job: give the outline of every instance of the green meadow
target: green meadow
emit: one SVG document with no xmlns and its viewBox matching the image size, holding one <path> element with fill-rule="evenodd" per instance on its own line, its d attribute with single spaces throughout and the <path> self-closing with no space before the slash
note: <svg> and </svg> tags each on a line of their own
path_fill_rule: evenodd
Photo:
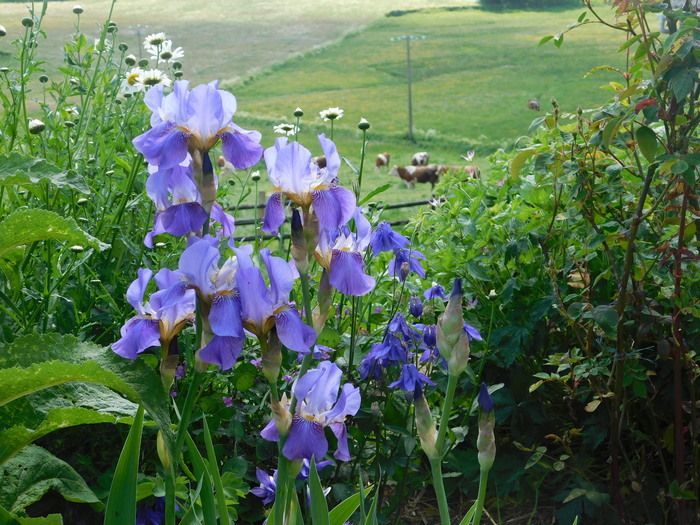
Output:
<svg viewBox="0 0 700 525">
<path fill-rule="evenodd" d="M 552 97 L 558 100 L 564 112 L 597 105 L 608 95 L 600 87 L 614 77 L 608 73 L 585 76 L 593 68 L 603 64 L 614 65 L 622 59 L 615 53 L 621 42 L 595 24 L 566 34 L 564 46 L 537 45 L 542 36 L 557 33 L 576 20 L 581 9 L 494 12 L 479 9 L 472 3 L 431 0 L 406 0 L 399 5 L 388 0 L 343 2 L 311 1 L 276 3 L 253 0 L 244 7 L 220 0 L 204 3 L 123 0 L 115 3 L 111 18 L 119 24 L 118 42 L 127 42 L 130 53 L 140 54 L 139 40 L 149 33 L 163 31 L 185 50 L 185 76 L 195 83 L 218 78 L 239 97 L 239 122 L 262 131 L 267 145 L 276 138 L 271 127 L 281 122 L 293 122 L 292 111 L 298 106 L 305 110 L 299 139 L 318 154 L 315 133 L 330 131 L 317 112 L 329 106 L 342 106 L 346 115 L 335 124 L 335 137 L 342 155 L 356 167 L 359 163 L 361 140 L 356 125 L 362 116 L 371 122 L 363 191 L 370 191 L 391 181 L 393 187 L 382 195 L 388 203 L 430 197 L 429 185 L 408 189 L 399 181 L 373 169 L 376 154 L 385 151 L 392 153 L 392 164 L 407 164 L 415 151 L 429 151 L 432 162 L 459 164 L 463 155 L 473 148 L 478 152 L 474 162 L 485 170 L 489 153 L 499 147 L 507 148 L 526 131 L 531 121 L 549 109 Z M 49 72 L 62 58 L 61 42 L 69 39 L 77 20 L 70 2 L 50 2 L 44 26 L 48 39 L 39 50 Z M 411 44 L 415 143 L 407 141 L 407 101 L 405 43 L 390 40 L 405 33 L 426 37 Z M 3 3 L 2 22 L 9 34 L 0 44 L 0 62 L 7 62 L 11 50 L 10 40 L 20 35 L 20 19 L 27 10 L 22 4 Z M 108 17 L 111 1 L 84 1 L 80 28 L 97 36 L 101 22 Z M 527 108 L 529 99 L 539 100 L 542 109 L 538 112 Z"/>
</svg>

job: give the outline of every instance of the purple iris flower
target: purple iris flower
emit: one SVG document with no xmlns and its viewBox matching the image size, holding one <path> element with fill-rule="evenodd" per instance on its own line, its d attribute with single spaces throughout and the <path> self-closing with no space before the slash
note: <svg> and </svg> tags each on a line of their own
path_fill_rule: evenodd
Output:
<svg viewBox="0 0 700 525">
<path fill-rule="evenodd" d="M 478 329 L 471 325 L 465 322 L 464 325 L 464 330 L 467 334 L 468 335 L 470 340 L 480 341 L 484 341 Z"/>
<path fill-rule="evenodd" d="M 289 294 L 298 275 L 295 265 L 280 258 L 271 255 L 269 250 L 263 248 L 260 252 L 271 285 L 266 285 L 262 273 L 254 264 L 251 258 L 252 246 L 244 246 L 236 249 L 238 268 L 236 277 L 240 294 L 244 327 L 261 339 L 265 337 L 274 328 L 280 341 L 289 349 L 297 352 L 308 353 L 316 339 L 316 333 L 312 328 L 303 323 L 298 311 L 289 301 Z"/>
<path fill-rule="evenodd" d="M 357 232 L 351 232 L 345 228 L 340 231 L 323 230 L 320 235 L 318 245 L 315 251 L 315 256 L 320 265 L 328 271 L 330 284 L 343 294 L 353 296 L 362 296 L 370 292 L 376 285 L 375 279 L 365 273 L 363 254 L 368 245 L 371 234 L 370 224 L 357 207 L 353 215 L 355 221 Z"/>
<path fill-rule="evenodd" d="M 260 468 L 256 468 L 256 477 L 260 483 L 259 487 L 252 488 L 249 492 L 262 499 L 263 505 L 268 505 L 274 502 L 276 494 L 276 489 L 277 471 L 275 470 L 272 476 Z"/>
<path fill-rule="evenodd" d="M 416 318 L 420 318 L 423 313 L 423 304 L 418 296 L 412 296 L 409 300 L 409 312 Z"/>
<path fill-rule="evenodd" d="M 400 334 L 405 341 L 411 340 L 415 332 L 412 328 L 408 323 L 405 318 L 401 313 L 396 313 L 390 322 L 388 327 L 390 332 L 396 335 Z"/>
<path fill-rule="evenodd" d="M 419 261 L 427 259 L 422 253 L 416 250 L 403 248 L 395 251 L 395 257 L 389 262 L 389 274 L 399 278 L 403 283 L 406 279 L 411 271 L 423 278 L 425 277 L 425 271 Z"/>
<path fill-rule="evenodd" d="M 256 476 L 261 486 L 253 488 L 250 492 L 262 499 L 263 505 L 268 505 L 274 502 L 276 495 L 277 470 L 274 470 L 272 476 L 260 468 L 256 468 Z M 308 459 L 304 459 L 299 473 L 296 479 L 303 480 L 308 480 L 310 473 L 310 463 Z M 329 460 L 317 462 L 316 467 L 318 473 L 325 468 L 334 464 L 334 462 Z"/>
<path fill-rule="evenodd" d="M 444 289 L 439 283 L 433 282 L 431 287 L 424 291 L 424 298 L 427 300 L 431 300 L 436 298 L 440 298 L 447 301 L 447 297 Z"/>
<path fill-rule="evenodd" d="M 138 277 L 129 286 L 126 294 L 127 300 L 136 311 L 137 315 L 128 320 L 121 329 L 121 338 L 111 346 L 113 351 L 122 357 L 129 359 L 134 359 L 148 348 L 155 346 L 165 346 L 193 319 L 195 310 L 195 296 L 193 291 L 185 290 L 174 300 L 168 300 L 169 289 L 173 283 L 179 281 L 182 277 L 179 272 L 163 269 L 156 274 L 155 278 L 159 291 L 151 295 L 150 301 L 143 303 L 145 291 L 153 275 L 152 271 L 144 268 L 138 270 Z"/>
<path fill-rule="evenodd" d="M 137 510 L 135 525 L 162 525 L 165 521 L 165 497 L 157 497 L 150 501 L 140 501 Z"/>
<path fill-rule="evenodd" d="M 265 232 L 275 234 L 284 221 L 284 198 L 288 199 L 308 213 L 311 206 L 322 229 L 335 230 L 346 224 L 351 217 L 356 207 L 356 200 L 353 192 L 336 184 L 340 165 L 340 157 L 333 142 L 322 134 L 318 137 L 326 159 L 326 168 L 320 168 L 312 160 L 311 152 L 297 142 L 288 142 L 287 138 L 279 138 L 272 147 L 265 150 L 264 155 L 269 178 L 274 188 L 273 192 L 266 205 L 263 228 Z"/>
<path fill-rule="evenodd" d="M 480 409 L 484 412 L 489 412 L 493 411 L 494 407 L 494 403 L 492 398 L 488 390 L 487 384 L 482 382 L 479 392 L 478 397 L 478 402 Z"/>
<path fill-rule="evenodd" d="M 408 247 L 410 243 L 408 239 L 404 236 L 395 232 L 389 223 L 383 220 L 376 228 L 372 236 L 370 243 L 374 255 L 377 255 L 382 252 L 393 251 Z"/>
<path fill-rule="evenodd" d="M 323 430 L 329 426 L 337 439 L 338 447 L 334 454 L 335 459 L 347 462 L 350 458 L 345 420 L 348 416 L 355 415 L 359 409 L 361 400 L 359 389 L 346 382 L 340 389 L 342 372 L 338 366 L 329 361 L 324 361 L 316 368 L 310 370 L 294 384 L 293 393 L 297 401 L 297 413 L 293 415 L 292 423 L 283 448 L 283 453 L 287 459 L 294 460 L 316 458 L 320 460 L 328 453 L 328 443 Z M 270 441 L 278 441 L 279 435 L 275 424 L 273 420 L 260 432 L 263 438 Z"/>
<path fill-rule="evenodd" d="M 412 394 L 415 397 L 419 396 L 423 390 L 423 385 L 427 385 L 434 386 L 435 384 L 425 375 L 420 372 L 414 364 L 403 364 L 399 379 L 388 386 L 390 387 L 400 389 Z"/>
<path fill-rule="evenodd" d="M 155 86 L 146 93 L 144 101 L 151 111 L 151 129 L 134 139 L 133 143 L 137 150 L 142 153 L 148 162 L 163 168 L 174 167 L 186 160 L 188 152 L 197 151 L 206 153 L 221 139 L 223 156 L 237 168 L 244 169 L 254 165 L 260 160 L 262 154 L 261 137 L 259 132 L 246 130 L 233 123 L 232 119 L 237 107 L 236 98 L 231 94 L 218 88 L 217 81 L 199 85 L 190 91 L 186 80 L 180 80 L 175 82 L 171 93 L 164 97 L 162 85 Z"/>
<path fill-rule="evenodd" d="M 179 263 L 180 281 L 174 282 L 168 291 L 168 301 L 177 301 L 181 295 L 194 288 L 203 302 L 209 306 L 208 320 L 213 336 L 206 346 L 198 351 L 198 356 L 202 361 L 219 366 L 221 370 L 227 370 L 231 368 L 241 353 L 245 339 L 241 314 L 241 301 L 236 282 L 238 266 L 236 258 L 229 258 L 219 267 L 220 254 L 217 240 L 208 236 L 194 242 L 182 253 Z"/>
</svg>

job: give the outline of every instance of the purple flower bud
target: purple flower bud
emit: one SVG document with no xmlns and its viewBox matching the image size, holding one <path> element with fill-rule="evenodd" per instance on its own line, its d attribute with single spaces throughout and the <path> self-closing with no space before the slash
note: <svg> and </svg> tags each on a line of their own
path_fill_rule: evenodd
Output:
<svg viewBox="0 0 700 525">
<path fill-rule="evenodd" d="M 478 397 L 478 402 L 480 409 L 484 412 L 489 412 L 493 411 L 494 407 L 494 403 L 492 398 L 488 390 L 487 384 L 482 382 L 479 392 Z"/>
<path fill-rule="evenodd" d="M 423 304 L 420 299 L 420 298 L 416 296 L 412 296 L 409 301 L 409 312 L 416 318 L 420 318 L 423 313 Z"/>
<path fill-rule="evenodd" d="M 225 407 L 229 408 L 232 407 L 233 403 L 233 398 L 230 396 L 224 396 L 223 398 L 222 396 L 222 401 Z"/>
<path fill-rule="evenodd" d="M 431 300 L 436 298 L 440 298 L 444 300 L 447 299 L 444 288 L 440 284 L 433 282 L 432 286 L 424 292 L 424 298 L 427 300 Z"/>
</svg>

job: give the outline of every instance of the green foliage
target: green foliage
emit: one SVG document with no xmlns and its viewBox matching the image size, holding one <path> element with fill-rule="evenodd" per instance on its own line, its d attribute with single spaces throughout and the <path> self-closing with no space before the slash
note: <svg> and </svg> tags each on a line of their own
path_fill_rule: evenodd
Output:
<svg viewBox="0 0 700 525">
<path fill-rule="evenodd" d="M 0 467 L 0 479 L 4 480 L 0 486 L 0 504 L 14 514 L 22 514 L 27 507 L 40 499 L 43 495 L 52 490 L 61 494 L 66 500 L 75 502 L 92 504 L 101 507 L 101 503 L 99 499 L 87 485 L 81 476 L 69 465 L 41 447 L 34 445 L 30 445 L 10 460 Z"/>
<path fill-rule="evenodd" d="M 116 525 L 136 522 L 136 505 L 137 481 L 143 424 L 144 410 L 140 405 L 121 452 L 114 475 L 105 512 L 105 525 Z"/>
<path fill-rule="evenodd" d="M 330 525 L 330 517 L 325 495 L 323 491 L 316 467 L 315 458 L 311 458 L 309 480 L 310 500 L 310 509 L 312 525 Z"/>
<path fill-rule="evenodd" d="M 78 246 L 82 249 L 86 247 L 92 247 L 102 251 L 109 246 L 99 241 L 78 227 L 77 223 L 71 219 L 66 219 L 51 211 L 36 209 L 22 209 L 14 212 L 0 222 L 0 257 L 6 256 L 14 248 L 41 241 L 52 240 L 70 243 Z"/>
</svg>

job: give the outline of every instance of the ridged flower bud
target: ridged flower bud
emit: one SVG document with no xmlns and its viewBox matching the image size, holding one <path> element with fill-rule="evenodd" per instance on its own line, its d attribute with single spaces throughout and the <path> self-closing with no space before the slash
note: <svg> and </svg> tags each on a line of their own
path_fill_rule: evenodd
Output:
<svg viewBox="0 0 700 525">
<path fill-rule="evenodd" d="M 358 124 L 358 128 L 363 131 L 365 131 L 369 129 L 370 127 L 370 123 L 364 117 L 362 118 L 361 118 Z"/>
<path fill-rule="evenodd" d="M 281 344 L 277 336 L 274 332 L 271 332 L 268 338 L 267 344 L 263 345 L 261 362 L 263 374 L 269 383 L 276 384 L 279 377 L 281 367 L 282 359 Z"/>
<path fill-rule="evenodd" d="M 45 125 L 44 122 L 38 119 L 32 119 L 29 121 L 28 128 L 30 133 L 33 134 L 40 134 L 45 129 Z"/>
<path fill-rule="evenodd" d="M 80 5 L 76 5 L 72 8 L 72 12 L 77 15 L 79 15 L 83 13 L 84 12 L 84 8 Z"/>
<path fill-rule="evenodd" d="M 165 439 L 163 432 L 160 429 L 157 434 L 157 453 L 162 465 L 166 471 L 171 467 L 170 455 Z"/>
<path fill-rule="evenodd" d="M 436 446 L 437 434 L 435 424 L 424 394 L 421 394 L 415 398 L 414 403 L 416 426 L 422 449 L 429 459 L 439 458 Z"/>
<path fill-rule="evenodd" d="M 303 110 L 299 107 L 297 107 L 293 113 L 295 117 L 299 118 L 303 116 L 304 114 Z"/>
<path fill-rule="evenodd" d="M 482 383 L 478 397 L 478 401 L 480 408 L 480 412 L 478 424 L 479 431 L 477 439 L 478 461 L 482 471 L 489 471 L 494 463 L 496 452 L 495 436 L 494 434 L 495 418 L 494 405 L 485 383 Z"/>
<path fill-rule="evenodd" d="M 291 237 L 292 241 L 291 252 L 297 268 L 300 274 L 304 274 L 308 271 L 309 263 L 307 242 L 304 233 L 304 228 L 302 222 L 300 211 L 298 209 L 294 209 L 292 213 L 291 226 Z"/>
<path fill-rule="evenodd" d="M 438 320 L 437 329 L 437 345 L 440 353 L 447 361 L 449 375 L 456 376 L 460 374 L 467 368 L 470 353 L 470 349 L 468 336 L 464 329 L 464 321 L 462 311 L 462 297 L 461 278 L 455 280 L 452 292 L 445 310 Z"/>
</svg>

